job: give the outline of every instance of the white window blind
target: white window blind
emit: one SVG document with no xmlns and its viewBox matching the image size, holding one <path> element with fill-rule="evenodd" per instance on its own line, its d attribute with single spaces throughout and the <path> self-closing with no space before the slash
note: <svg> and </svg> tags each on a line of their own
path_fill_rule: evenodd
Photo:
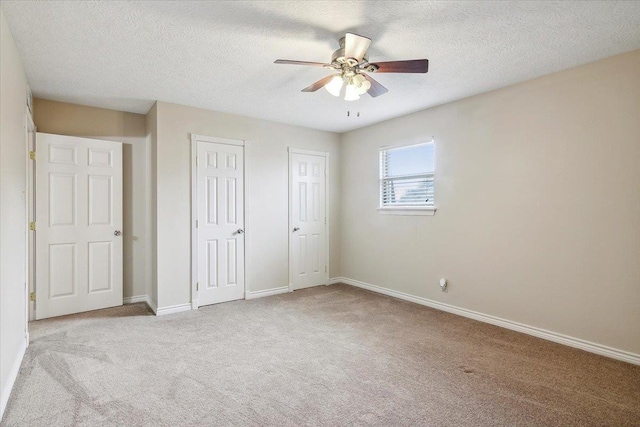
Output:
<svg viewBox="0 0 640 427">
<path fill-rule="evenodd" d="M 381 148 L 380 153 L 380 208 L 434 208 L 434 141 L 431 142 L 389 149 Z"/>
</svg>

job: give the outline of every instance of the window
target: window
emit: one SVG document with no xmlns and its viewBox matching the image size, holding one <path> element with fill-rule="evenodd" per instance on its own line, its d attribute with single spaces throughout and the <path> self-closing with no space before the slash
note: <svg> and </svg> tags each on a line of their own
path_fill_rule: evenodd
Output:
<svg viewBox="0 0 640 427">
<path fill-rule="evenodd" d="M 422 215 L 432 215 L 435 210 L 434 201 L 434 141 L 395 148 L 381 148 L 380 153 L 380 213 L 386 213 Z"/>
</svg>

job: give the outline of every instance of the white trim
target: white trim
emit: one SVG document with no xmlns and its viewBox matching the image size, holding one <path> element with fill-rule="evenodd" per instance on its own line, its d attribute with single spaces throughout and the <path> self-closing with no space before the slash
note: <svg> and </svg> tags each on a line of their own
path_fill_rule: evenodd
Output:
<svg viewBox="0 0 640 427">
<path fill-rule="evenodd" d="M 151 299 L 149 295 L 140 295 L 138 296 L 124 297 L 123 300 L 123 304 L 127 305 L 130 304 L 140 303 L 142 302 L 146 303 L 149 308 L 156 314 L 157 310 L 156 306 Z"/>
<path fill-rule="evenodd" d="M 243 177 L 244 187 L 243 196 L 244 230 L 247 231 L 248 168 L 247 163 L 250 142 L 246 140 L 239 140 L 207 136 L 190 133 L 191 149 L 191 180 L 190 184 L 191 212 L 191 279 L 191 300 L 190 305 L 192 310 L 199 307 L 198 302 L 197 279 L 198 272 L 197 257 L 197 253 L 198 247 L 196 222 L 197 220 L 197 157 L 197 142 L 204 142 L 231 145 L 243 147 Z M 244 278 L 245 300 L 249 291 L 249 287 L 247 277 L 247 235 L 245 232 L 244 237 Z"/>
<path fill-rule="evenodd" d="M 422 305 L 479 321 L 512 330 L 593 353 L 633 364 L 640 365 L 640 355 L 558 333 L 497 317 L 439 302 L 401 292 L 371 284 L 343 277 L 332 278 L 331 283 L 343 283 L 407 301 L 413 302 Z"/>
<path fill-rule="evenodd" d="M 325 263 L 326 267 L 325 276 L 325 285 L 329 283 L 330 263 L 330 218 L 329 214 L 330 210 L 329 179 L 330 157 L 330 152 L 325 152 L 299 149 L 292 147 L 288 147 L 288 239 L 288 262 L 289 264 L 288 291 L 294 291 L 293 280 L 292 245 L 292 240 L 293 236 L 291 231 L 293 227 L 292 219 L 293 217 L 291 202 L 292 203 L 293 186 L 292 173 L 292 154 L 298 154 L 318 156 L 325 158 L 325 216 L 326 220 L 325 229 L 325 248 L 326 254 Z"/>
<path fill-rule="evenodd" d="M 331 285 L 341 283 L 345 283 L 342 281 L 347 279 L 340 277 L 335 277 L 329 279 L 326 285 Z"/>
<path fill-rule="evenodd" d="M 250 291 L 249 283 L 247 271 L 248 272 L 247 266 L 248 264 L 247 257 L 247 249 L 248 245 L 247 243 L 250 239 L 250 232 L 248 236 L 245 230 L 251 230 L 248 223 L 248 203 L 247 203 L 249 192 L 249 188 L 248 184 L 250 180 L 248 175 L 249 167 L 249 163 L 250 141 L 244 140 L 243 161 L 243 181 L 244 185 L 243 198 L 244 196 L 243 205 L 244 235 L 244 239 L 245 239 L 243 247 L 244 253 L 244 283 L 245 297 Z"/>
<path fill-rule="evenodd" d="M 149 307 L 156 316 L 157 314 L 157 307 L 156 303 L 152 300 L 150 296 L 148 296 L 145 302 L 146 302 Z"/>
<path fill-rule="evenodd" d="M 191 214 L 191 233 L 190 237 L 191 243 L 191 250 L 190 254 L 191 258 L 191 275 L 190 279 L 191 285 L 191 299 L 192 309 L 198 309 L 197 300 L 198 300 L 197 285 L 198 269 L 197 260 L 197 230 L 196 225 L 198 208 L 197 203 L 197 147 L 198 135 L 191 134 L 191 180 L 190 184 Z"/>
<path fill-rule="evenodd" d="M 25 338 L 18 350 L 18 353 L 8 374 L 8 377 L 4 388 L 0 392 L 0 420 L 1 420 L 7 406 L 10 396 L 12 390 L 18 375 L 26 350 L 28 346 L 28 339 L 25 335 Z"/>
<path fill-rule="evenodd" d="M 148 296 L 146 295 L 138 295 L 140 296 L 123 297 L 123 304 L 125 305 L 139 303 L 143 302 L 146 303 Z"/>
<path fill-rule="evenodd" d="M 253 299 L 271 296 L 290 292 L 288 286 L 284 286 L 282 287 L 274 288 L 270 289 L 251 292 L 246 293 L 246 300 Z"/>
<path fill-rule="evenodd" d="M 430 140 L 425 141 L 420 138 L 419 137 L 419 141 L 413 142 L 402 142 L 393 144 L 385 145 L 379 147 L 379 151 L 386 150 L 392 150 L 400 148 L 412 147 L 413 146 L 424 145 L 432 143 L 435 143 L 435 138 L 432 136 Z"/>
<path fill-rule="evenodd" d="M 433 207 L 417 208 L 409 208 L 387 207 L 382 208 L 378 208 L 378 213 L 384 215 L 395 215 L 428 216 L 434 216 L 437 209 Z"/>
<path fill-rule="evenodd" d="M 288 152 L 293 154 L 314 155 L 314 156 L 329 157 L 329 153 L 328 152 L 309 150 L 298 149 L 293 147 L 288 147 Z"/>
<path fill-rule="evenodd" d="M 325 216 L 326 220 L 325 229 L 326 233 L 325 242 L 326 247 L 325 249 L 326 253 L 325 262 L 326 267 L 325 274 L 325 280 L 327 283 L 329 279 L 330 269 L 330 224 L 330 193 L 329 179 L 330 161 L 330 153 L 326 151 L 325 156 Z"/>
<path fill-rule="evenodd" d="M 35 233 L 29 229 L 29 222 L 35 221 L 35 160 L 31 160 L 29 156 L 29 151 L 35 151 L 35 135 L 37 128 L 34 123 L 32 113 L 27 106 L 26 113 L 26 145 L 27 149 L 26 156 L 26 169 L 27 173 L 26 184 L 27 182 L 25 200 L 26 204 L 27 222 L 26 227 L 27 233 L 26 242 L 27 251 L 26 255 L 27 265 L 27 270 L 26 274 L 27 282 L 27 294 L 26 299 L 27 323 L 32 320 L 35 320 L 35 302 L 31 302 L 29 296 L 29 292 L 35 292 Z M 31 132 L 34 136 L 32 140 L 29 137 Z"/>
<path fill-rule="evenodd" d="M 230 145 L 243 146 L 248 145 L 248 142 L 245 140 L 230 139 L 217 137 L 213 137 L 195 134 L 191 133 L 191 141 L 196 140 L 200 142 L 210 142 L 214 143 Z"/>
<path fill-rule="evenodd" d="M 192 304 L 190 303 L 184 303 L 186 304 L 181 304 L 170 306 L 158 308 L 156 311 L 156 316 L 160 316 L 178 313 L 186 311 L 191 311 L 192 309 Z"/>
</svg>

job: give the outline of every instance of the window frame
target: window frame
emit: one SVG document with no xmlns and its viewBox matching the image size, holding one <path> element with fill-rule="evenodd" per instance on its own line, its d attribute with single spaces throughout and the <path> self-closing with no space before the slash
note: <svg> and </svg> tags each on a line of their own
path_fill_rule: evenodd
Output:
<svg viewBox="0 0 640 427">
<path fill-rule="evenodd" d="M 430 140 L 413 143 L 409 143 L 381 146 L 379 149 L 378 158 L 379 178 L 378 182 L 379 204 L 377 209 L 379 214 L 392 215 L 426 215 L 430 216 L 434 215 L 437 209 L 435 205 L 435 196 L 433 206 L 416 205 L 414 206 L 408 205 L 394 206 L 384 205 L 383 198 L 384 193 L 383 188 L 385 180 L 391 179 L 383 174 L 383 153 L 392 150 L 430 144 L 434 145 L 434 170 L 432 174 L 431 180 L 434 186 L 434 194 L 435 192 L 436 171 L 435 158 L 435 141 L 432 137 Z M 418 176 L 431 175 L 430 174 L 414 174 L 400 175 L 392 178 L 399 179 Z"/>
</svg>

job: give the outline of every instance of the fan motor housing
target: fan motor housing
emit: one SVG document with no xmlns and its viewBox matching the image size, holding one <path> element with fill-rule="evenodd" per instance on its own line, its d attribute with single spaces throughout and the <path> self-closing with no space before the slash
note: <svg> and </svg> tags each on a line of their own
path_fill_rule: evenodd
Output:
<svg viewBox="0 0 640 427">
<path fill-rule="evenodd" d="M 356 59 L 352 58 L 345 58 L 345 48 L 344 50 L 345 43 L 345 37 L 343 37 L 339 40 L 340 48 L 333 52 L 331 60 L 331 63 L 340 66 L 344 63 L 350 67 L 355 67 L 359 65 Z M 362 63 L 368 63 L 368 52 L 363 57 Z"/>
</svg>

